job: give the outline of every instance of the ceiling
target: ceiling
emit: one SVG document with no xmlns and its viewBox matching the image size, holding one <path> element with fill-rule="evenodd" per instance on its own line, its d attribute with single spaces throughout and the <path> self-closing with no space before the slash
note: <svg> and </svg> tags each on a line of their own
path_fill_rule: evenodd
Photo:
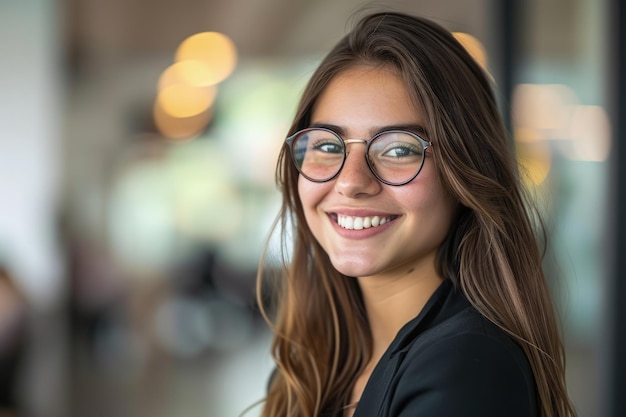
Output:
<svg viewBox="0 0 626 417">
<path fill-rule="evenodd" d="M 180 42 L 193 33 L 205 31 L 220 31 L 231 37 L 237 46 L 241 56 L 287 56 L 316 53 L 327 49 L 344 34 L 347 20 L 353 13 L 365 7 L 406 11 L 432 18 L 450 29 L 468 32 L 481 39 L 488 38 L 489 0 L 415 0 L 371 2 L 360 0 L 108 0 L 64 0 L 65 49 L 71 69 L 79 73 L 93 71 L 127 60 L 171 57 Z"/>
</svg>

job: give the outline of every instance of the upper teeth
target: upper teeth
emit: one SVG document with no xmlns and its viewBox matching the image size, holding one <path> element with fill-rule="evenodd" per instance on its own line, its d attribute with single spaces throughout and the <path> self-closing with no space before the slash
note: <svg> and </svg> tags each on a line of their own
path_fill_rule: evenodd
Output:
<svg viewBox="0 0 626 417">
<path fill-rule="evenodd" d="M 376 216 L 370 217 L 362 217 L 352 216 L 338 215 L 338 224 L 342 227 L 346 229 L 355 230 L 360 230 L 366 228 L 374 227 L 385 224 L 390 218 Z"/>
</svg>

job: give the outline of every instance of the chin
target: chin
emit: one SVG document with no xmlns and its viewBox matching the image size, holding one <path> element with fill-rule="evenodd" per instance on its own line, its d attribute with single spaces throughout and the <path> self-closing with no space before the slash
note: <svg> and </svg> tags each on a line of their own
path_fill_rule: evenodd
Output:
<svg viewBox="0 0 626 417">
<path fill-rule="evenodd" d="M 345 263 L 333 262 L 333 265 L 338 272 L 344 275 L 352 277 L 360 277 L 372 275 L 376 273 L 370 269 L 364 267 L 363 263 L 357 263 L 359 264 L 351 263 Z"/>
</svg>

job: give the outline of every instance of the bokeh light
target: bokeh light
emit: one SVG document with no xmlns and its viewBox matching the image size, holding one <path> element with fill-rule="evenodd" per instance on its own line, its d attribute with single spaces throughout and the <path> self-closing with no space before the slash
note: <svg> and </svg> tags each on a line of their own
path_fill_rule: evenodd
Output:
<svg viewBox="0 0 626 417">
<path fill-rule="evenodd" d="M 552 161 L 552 153 L 547 143 L 541 140 L 541 137 L 536 130 L 525 128 L 519 128 L 515 130 L 516 153 L 522 176 L 527 186 L 539 186 L 544 182 L 550 172 Z"/>
<path fill-rule="evenodd" d="M 211 120 L 213 113 L 213 105 L 218 94 L 217 85 L 229 76 L 234 70 L 237 63 L 237 54 L 235 45 L 226 35 L 216 32 L 201 32 L 193 35 L 185 39 L 177 49 L 175 56 L 175 62 L 164 71 L 158 81 L 156 101 L 153 110 L 154 124 L 165 138 L 178 140 L 195 138 L 206 129 Z"/>
<path fill-rule="evenodd" d="M 481 41 L 472 35 L 462 32 L 453 32 L 453 36 L 462 44 L 467 51 L 482 68 L 487 72 L 488 62 L 488 55 L 484 46 Z"/>
<path fill-rule="evenodd" d="M 568 131 L 568 138 L 572 141 L 572 146 L 568 148 L 566 155 L 569 159 L 600 162 L 607 160 L 611 146 L 611 131 L 609 119 L 605 110 L 599 106 L 584 106 L 580 105 L 572 108 L 571 121 Z"/>
<path fill-rule="evenodd" d="M 567 126 L 570 106 L 578 104 L 578 99 L 573 91 L 570 87 L 560 84 L 519 84 L 514 91 L 512 101 L 512 114 L 516 127 L 529 128 L 541 130 L 546 135 L 551 138 L 556 138 L 564 136 L 562 130 Z"/>
<path fill-rule="evenodd" d="M 196 137 L 203 132 L 210 121 L 212 117 L 212 109 L 210 108 L 202 112 L 189 117 L 174 117 L 163 109 L 158 99 L 153 108 L 153 117 L 155 125 L 162 135 L 169 139 L 179 141 Z"/>
<path fill-rule="evenodd" d="M 188 60 L 186 61 L 176 62 L 169 66 L 162 74 L 158 83 L 158 89 L 161 90 L 177 84 L 183 84 L 196 87 L 204 87 L 214 85 L 207 82 L 206 65 L 200 61 L 192 60 Z"/>
<path fill-rule="evenodd" d="M 516 87 L 513 95 L 512 112 L 516 131 L 515 138 L 518 143 L 518 151 L 523 153 L 527 150 L 522 143 L 548 141 L 552 143 L 552 152 L 558 152 L 566 158 L 573 160 L 600 162 L 607 159 L 611 146 L 611 130 L 608 116 L 602 107 L 590 105 L 581 105 L 578 97 L 570 87 L 562 84 L 521 84 Z M 526 164 L 536 168 L 544 162 L 530 163 Z M 524 154 L 526 159 L 538 154 L 534 152 Z M 544 154 L 539 157 L 544 160 Z"/>
<path fill-rule="evenodd" d="M 194 116 L 204 112 L 210 108 L 217 94 L 217 89 L 213 87 L 209 89 L 199 89 L 188 85 L 180 84 L 176 84 L 159 91 L 157 101 L 163 111 L 172 116 L 178 118 L 186 118 Z"/>
<path fill-rule="evenodd" d="M 195 68 L 185 67 L 183 69 L 184 76 L 203 86 L 218 84 L 229 76 L 235 69 L 237 62 L 237 53 L 235 45 L 229 37 L 221 33 L 215 32 L 202 32 L 191 36 L 184 40 L 177 49 L 175 59 L 176 62 L 192 61 L 196 62 Z M 203 65 L 204 71 L 198 72 L 198 64 Z"/>
</svg>

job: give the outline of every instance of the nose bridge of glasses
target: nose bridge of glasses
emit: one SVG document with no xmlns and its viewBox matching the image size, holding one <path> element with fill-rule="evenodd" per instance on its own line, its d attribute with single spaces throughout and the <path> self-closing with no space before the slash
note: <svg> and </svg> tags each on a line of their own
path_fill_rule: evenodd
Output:
<svg viewBox="0 0 626 417">
<path fill-rule="evenodd" d="M 346 165 L 351 165 L 355 163 L 359 166 L 358 170 L 362 169 L 366 169 L 373 173 L 372 169 L 368 160 L 369 159 L 366 153 L 366 151 L 369 141 L 364 139 L 351 138 L 349 139 L 343 139 L 345 146 L 345 157 L 344 164 L 340 171 L 346 170 Z M 364 146 L 362 151 L 355 153 L 356 161 L 347 162 L 353 158 L 348 157 L 351 153 L 348 149 L 348 145 L 355 144 L 359 143 L 364 145 Z M 365 157 L 365 161 L 361 163 L 363 154 Z M 363 167 L 359 165 L 363 163 Z"/>
<path fill-rule="evenodd" d="M 367 148 L 369 141 L 364 139 L 351 138 L 349 139 L 343 139 L 344 144 L 345 148 L 345 152 L 346 156 L 350 153 L 348 149 L 348 145 L 360 143 L 364 145 L 364 152 L 366 152 L 365 149 L 367 149 Z"/>
<path fill-rule="evenodd" d="M 346 153 L 347 154 L 349 153 L 348 149 L 348 145 L 361 143 L 365 146 L 365 150 L 367 148 L 368 144 L 369 141 L 364 139 L 351 138 L 349 139 L 343 139 L 344 144 Z"/>
<path fill-rule="evenodd" d="M 370 141 L 363 139 L 352 138 L 348 139 L 342 139 L 344 144 L 344 162 L 338 171 L 339 179 L 339 184 L 345 186 L 359 184 L 363 185 L 365 182 L 376 181 L 376 175 L 370 166 L 370 162 L 366 150 Z M 354 149 L 348 149 L 349 145 L 353 145 L 362 143 L 363 147 L 354 148 L 354 146 L 349 147 Z"/>
<path fill-rule="evenodd" d="M 365 145 L 367 145 L 368 141 L 369 140 L 352 138 L 353 139 L 344 139 L 343 141 L 346 146 L 353 143 L 361 143 Z"/>
</svg>

